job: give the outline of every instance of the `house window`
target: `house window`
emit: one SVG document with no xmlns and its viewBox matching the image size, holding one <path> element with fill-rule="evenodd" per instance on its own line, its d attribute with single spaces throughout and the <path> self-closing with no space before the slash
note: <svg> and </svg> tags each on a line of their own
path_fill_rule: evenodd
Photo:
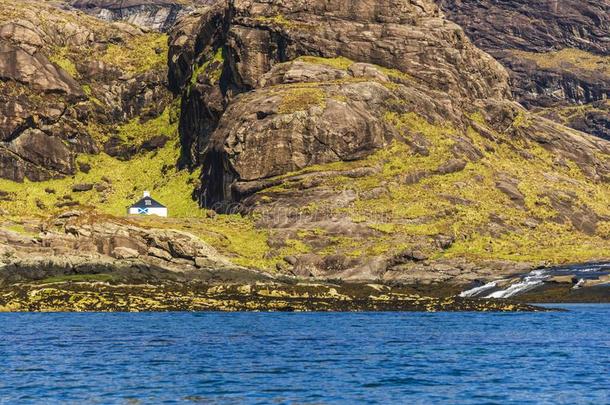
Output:
<svg viewBox="0 0 610 405">
<path fill-rule="evenodd" d="M 146 206 L 151 206 L 151 201 L 150 200 L 146 200 L 145 203 Z"/>
</svg>

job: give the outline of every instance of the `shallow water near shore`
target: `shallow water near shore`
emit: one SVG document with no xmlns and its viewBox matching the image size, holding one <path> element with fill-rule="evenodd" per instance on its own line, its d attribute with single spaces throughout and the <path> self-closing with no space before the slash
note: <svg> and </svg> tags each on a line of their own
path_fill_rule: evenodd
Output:
<svg viewBox="0 0 610 405">
<path fill-rule="evenodd" d="M 555 305 L 570 311 L 538 313 L 134 313 L 45 313 L 0 314 L 0 403 L 352 403 L 359 402 L 380 403 L 610 403 L 610 305 Z"/>
</svg>

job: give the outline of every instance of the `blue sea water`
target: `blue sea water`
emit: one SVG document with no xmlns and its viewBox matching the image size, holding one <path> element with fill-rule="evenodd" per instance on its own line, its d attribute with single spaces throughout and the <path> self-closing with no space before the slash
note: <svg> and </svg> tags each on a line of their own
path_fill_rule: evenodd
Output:
<svg viewBox="0 0 610 405">
<path fill-rule="evenodd" d="M 293 404 L 367 403 L 434 404 L 441 403 L 478 404 L 489 403 L 610 404 L 610 305 L 569 305 L 569 312 L 537 313 L 168 313 L 111 314 L 0 314 L 0 403 L 79 403 L 144 403 Z"/>
</svg>

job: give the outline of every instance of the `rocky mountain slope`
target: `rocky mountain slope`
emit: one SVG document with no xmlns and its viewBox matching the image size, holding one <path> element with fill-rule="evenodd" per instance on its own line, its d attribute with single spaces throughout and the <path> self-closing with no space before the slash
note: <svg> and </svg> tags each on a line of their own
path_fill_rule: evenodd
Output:
<svg viewBox="0 0 610 405">
<path fill-rule="evenodd" d="M 191 12 L 198 6 L 209 4 L 212 0 L 74 0 L 68 2 L 69 5 L 85 12 L 98 18 L 110 21 L 124 21 L 138 26 L 160 31 L 166 31 L 170 29 L 179 18 Z"/>
<path fill-rule="evenodd" d="M 585 99 L 567 97 L 567 86 L 557 100 L 543 101 L 553 90 L 533 93 L 524 80 L 538 80 L 536 74 L 522 76 L 502 56 L 510 44 L 476 39 L 471 27 L 464 33 L 455 16 L 478 9 L 474 1 L 444 5 L 453 23 L 432 0 L 295 1 L 232 0 L 214 2 L 180 18 L 167 35 L 120 22 L 101 21 L 60 3 L 4 2 L 0 14 L 0 45 L 6 58 L 0 59 L 0 153 L 0 196 L 4 227 L 38 241 L 64 239 L 65 232 L 78 242 L 56 254 L 69 257 L 81 242 L 110 261 L 119 260 L 95 242 L 90 230 L 73 233 L 37 225 L 75 208 L 93 213 L 86 218 L 106 230 L 107 215 L 124 216 L 125 207 L 145 189 L 167 205 L 173 218 L 118 222 L 115 233 L 130 233 L 130 227 L 181 231 L 195 236 L 237 267 L 267 271 L 266 278 L 284 275 L 316 279 L 375 280 L 413 284 L 447 282 L 458 285 L 516 273 L 544 264 L 608 259 L 610 233 L 610 143 L 542 117 L 564 110 L 527 111 L 513 97 L 529 106 L 577 108 L 569 103 L 586 101 L 603 111 L 603 88 L 591 86 Z M 604 53 L 604 19 L 581 35 L 565 34 L 551 51 L 561 56 L 562 44 L 598 43 L 585 51 Z M 134 259 L 153 265 L 147 243 Z M 529 53 L 518 60 L 537 57 L 542 49 L 525 47 L 517 51 Z M 100 2 L 96 7 L 111 8 L 117 2 Z M 573 63 L 577 68 L 592 71 L 587 63 Z M 171 259 L 160 267 L 173 272 Z M 509 71 L 476 44 L 490 51 Z"/>
<path fill-rule="evenodd" d="M 607 101 L 610 95 L 610 2 L 606 0 L 576 0 L 562 1 L 548 0 L 536 2 L 522 0 L 506 1 L 468 0 L 456 1 L 438 1 L 449 18 L 462 26 L 471 40 L 478 46 L 492 55 L 508 68 L 511 74 L 514 94 L 521 103 L 545 116 L 570 127 L 610 139 L 610 106 Z"/>
<path fill-rule="evenodd" d="M 274 228 L 275 245 L 296 238 L 306 244 L 307 251 L 289 264 L 298 275 L 416 279 L 427 273 L 446 280 L 456 277 L 454 261 L 505 259 L 521 261 L 550 259 L 573 260 L 576 256 L 603 257 L 607 243 L 608 144 L 530 114 L 511 100 L 507 72 L 495 61 L 472 45 L 459 27 L 444 18 L 439 8 L 428 2 L 370 1 L 347 5 L 343 2 L 300 4 L 288 1 L 268 3 L 236 1 L 230 9 L 222 2 L 183 19 L 170 34 L 170 84 L 174 91 L 182 89 L 181 137 L 185 164 L 203 166 L 199 202 L 207 207 L 251 210 L 261 216 L 260 224 Z M 437 263 L 447 260 L 446 267 L 427 268 L 430 257 Z"/>
</svg>

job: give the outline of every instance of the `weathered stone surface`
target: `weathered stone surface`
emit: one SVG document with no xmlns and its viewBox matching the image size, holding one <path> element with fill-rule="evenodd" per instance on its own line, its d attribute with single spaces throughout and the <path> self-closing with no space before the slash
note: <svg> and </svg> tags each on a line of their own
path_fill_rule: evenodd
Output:
<svg viewBox="0 0 610 405">
<path fill-rule="evenodd" d="M 230 271 L 239 269 L 210 246 L 191 234 L 170 230 L 146 229 L 120 221 L 101 221 L 81 211 L 68 211 L 55 218 L 55 231 L 45 230 L 36 239 L 0 228 L 0 249 L 8 249 L 17 248 L 11 256 L 4 255 L 0 259 L 0 285 L 6 282 L 13 282 L 24 276 L 4 269 L 16 267 L 37 269 L 35 274 L 28 275 L 34 280 L 52 276 L 90 271 L 112 273 L 134 265 L 146 268 L 150 266 L 169 272 L 183 272 L 194 271 L 198 268 Z M 123 260 L 127 260 L 132 264 L 124 264 Z"/>
<path fill-rule="evenodd" d="M 20 173 L 16 173 L 11 178 L 18 180 L 22 180 L 26 176 L 31 180 L 43 180 L 52 177 L 47 171 L 49 170 L 64 174 L 71 174 L 75 172 L 73 155 L 65 144 L 59 139 L 55 137 L 49 136 L 39 130 L 33 129 L 28 129 L 6 146 L 5 148 L 26 162 L 26 164 L 17 159 L 18 164 L 11 169 L 17 171 L 21 167 L 26 168 Z"/>
<path fill-rule="evenodd" d="M 172 259 L 172 255 L 168 252 L 162 249 L 152 247 L 148 250 L 148 254 L 151 256 L 159 258 L 167 261 L 171 261 Z"/>
<path fill-rule="evenodd" d="M 498 2 L 485 0 L 467 0 L 461 1 L 439 0 L 438 2 L 451 20 L 461 25 L 475 44 L 491 54 L 509 69 L 514 86 L 513 91 L 517 98 L 528 107 L 550 107 L 544 114 L 550 118 L 558 106 L 592 103 L 610 98 L 610 71 L 607 67 L 610 54 L 610 2 L 606 0 L 572 0 L 560 1 L 546 0 L 533 3 L 525 0 L 515 0 Z M 608 138 L 610 134 L 603 117 L 597 117 L 593 114 L 586 114 L 584 120 L 557 117 L 557 121 L 592 134 Z"/>
<path fill-rule="evenodd" d="M 233 180 L 254 181 L 282 174 L 316 164 L 335 161 L 359 159 L 384 146 L 394 131 L 379 119 L 392 93 L 379 82 L 363 82 L 298 89 L 273 87 L 273 91 L 262 88 L 241 97 L 230 106 L 213 137 L 208 152 L 206 170 L 204 181 L 212 187 L 225 187 L 219 199 L 239 199 L 230 188 Z M 218 196 L 210 193 L 202 197 L 213 204 Z M 298 105 L 287 108 L 284 103 L 294 97 Z M 230 173 L 223 172 L 217 171 L 223 167 L 230 167 Z M 307 67 L 301 63 L 297 69 L 303 70 Z M 214 162 L 219 158 L 227 163 Z M 320 100 L 309 98 L 319 96 Z"/>
<path fill-rule="evenodd" d="M 118 247 L 113 250 L 112 255 L 114 257 L 117 259 L 128 259 L 137 258 L 139 255 L 137 251 L 136 250 L 124 247 Z"/>
<path fill-rule="evenodd" d="M 464 170 L 467 164 L 465 161 L 458 159 L 452 159 L 442 164 L 437 170 L 438 173 L 444 174 L 448 174 L 458 172 Z"/>
<path fill-rule="evenodd" d="M 193 6 L 210 3 L 214 0 L 179 1 L 177 0 L 73 0 L 70 5 L 99 18 L 111 21 L 124 21 L 139 26 L 162 31 L 167 31 L 173 26 L 177 19 L 193 10 Z"/>
<path fill-rule="evenodd" d="M 564 276 L 555 276 L 550 279 L 549 278 L 549 282 L 558 283 L 563 283 L 574 284 L 577 282 L 577 278 L 573 275 L 566 275 Z"/>
<path fill-rule="evenodd" d="M 485 0 L 467 0 L 459 1 L 441 0 L 440 3 L 450 19 L 461 25 L 477 45 L 484 49 L 495 49 L 509 48 L 541 52 L 569 47 L 583 49 L 600 54 L 610 53 L 610 38 L 606 35 L 610 29 L 610 3 L 606 0 L 566 0 L 559 2 L 551 0 L 542 0 L 535 3 L 525 0 L 515 0 L 498 2 Z"/>
<path fill-rule="evenodd" d="M 65 71 L 55 66 L 43 55 L 39 53 L 31 54 L 17 46 L 15 46 L 10 43 L 0 40 L 0 81 L 13 80 L 30 86 L 35 89 L 45 92 L 51 92 L 63 93 L 70 96 L 77 97 L 83 97 L 84 93 L 76 81 Z"/>
<path fill-rule="evenodd" d="M 496 187 L 510 198 L 511 201 L 520 206 L 524 206 L 524 196 L 518 188 L 518 183 L 513 179 L 504 178 L 500 180 L 496 183 Z"/>
<path fill-rule="evenodd" d="M 211 163 L 213 172 L 224 163 L 224 157 L 217 155 L 223 127 L 214 133 L 227 106 L 237 93 L 256 90 L 242 99 L 261 104 L 257 116 L 263 126 L 274 118 L 265 119 L 277 107 L 278 97 L 271 97 L 272 86 L 293 84 L 367 79 L 378 84 L 396 82 L 419 88 L 440 90 L 452 96 L 474 99 L 486 97 L 503 98 L 509 94 L 506 72 L 491 58 L 470 45 L 460 28 L 443 19 L 437 7 L 429 2 L 366 1 L 347 7 L 341 2 L 315 2 L 306 7 L 297 2 L 287 1 L 273 3 L 236 1 L 230 14 L 220 2 L 184 19 L 171 33 L 170 64 L 170 81 L 175 91 L 185 86 L 190 74 L 199 67 L 210 70 L 214 54 L 221 50 L 224 64 L 219 68 L 220 78 L 215 82 L 197 77 L 183 94 L 183 111 L 180 129 L 185 164 L 198 164 L 202 153 L 206 151 L 206 167 Z M 242 173 L 232 173 L 230 168 L 226 174 L 228 181 L 223 181 L 220 173 L 206 173 L 203 180 L 217 189 L 203 192 L 202 200 L 214 201 L 228 196 L 227 184 Z M 337 117 L 343 114 L 354 116 L 353 103 L 339 103 L 329 100 L 317 115 L 338 124 Z M 345 130 L 364 134 L 364 139 L 355 142 L 353 146 L 371 151 L 379 147 L 380 142 L 369 142 L 371 127 L 365 130 L 350 118 L 342 124 Z M 330 58 L 341 57 L 351 59 L 354 63 L 344 69 L 293 59 L 309 55 Z M 264 170 L 268 175 L 316 162 L 307 157 L 311 152 L 299 151 L 298 156 L 282 169 L 283 161 L 269 164 L 277 166 L 275 170 Z M 225 121 L 246 120 L 246 112 L 239 109 L 239 98 L 229 108 Z M 357 119 L 368 120 L 370 127 L 382 125 L 379 110 L 376 119 L 362 115 Z M 373 64 L 395 69 L 392 80 Z M 435 105 L 430 99 L 428 110 L 443 109 L 449 104 Z M 338 89 L 333 92 L 349 100 L 357 94 L 343 95 Z M 338 160 L 351 158 L 338 150 Z M 302 130 L 294 129 L 293 139 Z M 421 99 L 422 93 L 408 98 Z M 382 95 L 392 93 L 380 88 Z M 288 66 L 277 63 L 292 61 Z M 359 89 L 369 94 L 372 89 L 367 89 Z M 321 120 L 314 118 L 310 126 Z M 293 122 L 297 128 L 304 123 Z M 288 149 L 292 143 L 283 141 Z M 324 156 L 317 161 L 329 161 Z M 312 141 L 298 141 L 307 144 Z"/>
</svg>

